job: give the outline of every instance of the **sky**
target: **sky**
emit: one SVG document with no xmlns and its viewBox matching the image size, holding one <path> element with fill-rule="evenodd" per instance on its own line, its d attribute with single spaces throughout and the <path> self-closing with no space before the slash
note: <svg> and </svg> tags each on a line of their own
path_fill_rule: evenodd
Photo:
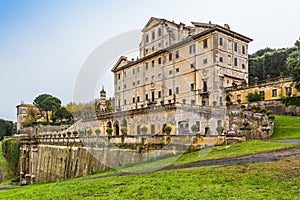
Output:
<svg viewBox="0 0 300 200">
<path fill-rule="evenodd" d="M 77 80 L 86 62 L 97 48 L 103 44 L 108 44 L 114 37 L 126 32 L 143 28 L 151 17 L 164 18 L 177 23 L 182 22 L 190 26 L 191 21 L 210 22 L 222 25 L 226 23 L 235 31 L 253 39 L 249 46 L 249 52 L 252 53 L 265 47 L 276 48 L 292 47 L 300 35 L 299 16 L 300 1 L 292 0 L 279 1 L 275 0 L 217 0 L 213 1 L 191 0 L 153 0 L 149 1 L 135 0 L 102 0 L 0 0 L 0 88 L 1 92 L 0 105 L 0 118 L 16 121 L 16 106 L 22 102 L 31 103 L 40 94 L 48 93 L 61 99 L 63 106 L 72 101 Z M 99 90 L 103 85 L 108 91 L 108 96 L 112 96 L 113 77 L 107 64 L 107 75 L 100 79 L 94 89 L 94 98 L 98 98 Z M 88 102 L 92 97 L 88 95 L 81 99 Z M 109 64 L 113 64 L 119 57 L 115 57 Z M 136 45 L 141 41 L 137 36 Z"/>
</svg>

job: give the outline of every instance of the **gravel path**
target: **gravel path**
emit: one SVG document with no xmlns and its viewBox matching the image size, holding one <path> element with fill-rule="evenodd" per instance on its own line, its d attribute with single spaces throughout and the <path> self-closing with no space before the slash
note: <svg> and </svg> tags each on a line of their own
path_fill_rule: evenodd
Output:
<svg viewBox="0 0 300 200">
<path fill-rule="evenodd" d="M 161 168 L 145 170 L 130 172 L 124 172 L 94 177 L 88 179 L 96 179 L 109 177 L 122 176 L 138 173 L 147 173 L 153 171 L 171 170 L 178 169 L 190 168 L 194 167 L 209 166 L 224 165 L 245 164 L 259 162 L 269 162 L 273 161 L 294 156 L 300 156 L 300 147 L 294 147 L 296 148 L 292 148 L 274 151 L 255 154 L 253 155 L 234 157 L 228 158 L 224 158 L 212 160 L 206 160 L 190 163 L 172 166 L 168 166 Z"/>
</svg>

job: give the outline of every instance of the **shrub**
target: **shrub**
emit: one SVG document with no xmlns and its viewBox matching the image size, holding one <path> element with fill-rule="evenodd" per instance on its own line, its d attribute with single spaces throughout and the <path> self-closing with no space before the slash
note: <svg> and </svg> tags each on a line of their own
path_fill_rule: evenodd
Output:
<svg viewBox="0 0 300 200">
<path fill-rule="evenodd" d="M 87 134 L 91 135 L 93 132 L 91 129 L 88 129 L 87 132 Z"/>
<path fill-rule="evenodd" d="M 275 117 L 274 115 L 270 115 L 269 114 L 268 119 L 273 119 L 274 121 Z"/>
<path fill-rule="evenodd" d="M 101 130 L 100 129 L 96 129 L 95 132 L 96 134 L 100 134 L 101 132 Z"/>
<path fill-rule="evenodd" d="M 127 132 L 128 130 L 126 126 L 123 126 L 121 129 L 122 132 Z"/>
<path fill-rule="evenodd" d="M 78 133 L 78 131 L 74 130 L 73 133 L 73 135 L 77 135 Z"/>
<path fill-rule="evenodd" d="M 261 101 L 262 97 L 256 90 L 254 93 L 249 93 L 246 97 L 249 103 L 250 102 Z"/>
<path fill-rule="evenodd" d="M 113 129 L 108 127 L 106 130 L 106 133 L 112 133 L 113 131 Z"/>
<path fill-rule="evenodd" d="M 273 115 L 273 111 L 269 110 L 267 110 L 266 113 L 267 116 Z"/>
<path fill-rule="evenodd" d="M 164 129 L 164 131 L 171 131 L 172 129 L 172 127 L 170 126 L 165 126 Z"/>
<path fill-rule="evenodd" d="M 191 128 L 192 131 L 198 131 L 199 129 L 198 125 L 197 124 L 193 124 Z"/>
<path fill-rule="evenodd" d="M 261 108 L 260 111 L 262 113 L 266 113 L 267 112 L 266 108 Z"/>
<path fill-rule="evenodd" d="M 139 129 L 142 130 L 140 131 L 147 132 L 148 128 L 146 126 L 143 126 Z"/>
<path fill-rule="evenodd" d="M 224 127 L 222 126 L 217 126 L 216 129 L 218 131 L 223 131 L 224 129 Z"/>
</svg>

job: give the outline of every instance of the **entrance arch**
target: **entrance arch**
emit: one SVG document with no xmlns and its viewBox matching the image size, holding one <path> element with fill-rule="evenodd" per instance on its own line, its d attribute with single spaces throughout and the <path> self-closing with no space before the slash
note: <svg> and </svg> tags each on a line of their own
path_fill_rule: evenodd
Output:
<svg viewBox="0 0 300 200">
<path fill-rule="evenodd" d="M 114 128 L 116 135 L 119 135 L 120 128 L 119 127 L 119 122 L 116 120 L 114 123 Z"/>
</svg>

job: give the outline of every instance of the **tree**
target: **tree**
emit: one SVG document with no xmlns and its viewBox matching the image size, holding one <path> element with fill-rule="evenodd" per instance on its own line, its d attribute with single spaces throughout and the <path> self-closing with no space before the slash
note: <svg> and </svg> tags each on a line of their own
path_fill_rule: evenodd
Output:
<svg viewBox="0 0 300 200">
<path fill-rule="evenodd" d="M 49 122 L 49 112 L 51 111 L 52 113 L 59 108 L 60 108 L 61 104 L 61 102 L 58 98 L 51 96 L 53 95 L 47 94 L 42 94 L 35 98 L 34 102 L 32 103 L 36 106 L 42 111 L 45 111 L 46 115 L 47 122 Z"/>
<path fill-rule="evenodd" d="M 56 110 L 52 118 L 53 121 L 59 120 L 61 122 L 64 120 L 70 121 L 73 118 L 71 113 L 64 107 L 60 107 L 60 108 Z"/>
<path fill-rule="evenodd" d="M 33 122 L 37 122 L 37 121 L 41 116 L 41 114 L 37 108 L 33 106 L 31 106 L 27 108 L 26 113 L 26 118 L 23 120 L 22 125 L 24 126 L 28 126 L 32 124 Z"/>
<path fill-rule="evenodd" d="M 0 119 L 0 140 L 4 139 L 3 138 L 3 136 L 8 136 L 12 135 L 13 128 L 14 124 L 12 121 L 5 121 L 7 120 Z"/>
<path fill-rule="evenodd" d="M 261 101 L 262 97 L 256 90 L 254 93 L 249 93 L 246 97 L 248 101 L 248 102 Z"/>
<path fill-rule="evenodd" d="M 289 70 L 291 76 L 297 90 L 300 91 L 300 50 L 293 52 L 290 54 L 289 55 L 286 62 L 288 70 Z"/>
</svg>

